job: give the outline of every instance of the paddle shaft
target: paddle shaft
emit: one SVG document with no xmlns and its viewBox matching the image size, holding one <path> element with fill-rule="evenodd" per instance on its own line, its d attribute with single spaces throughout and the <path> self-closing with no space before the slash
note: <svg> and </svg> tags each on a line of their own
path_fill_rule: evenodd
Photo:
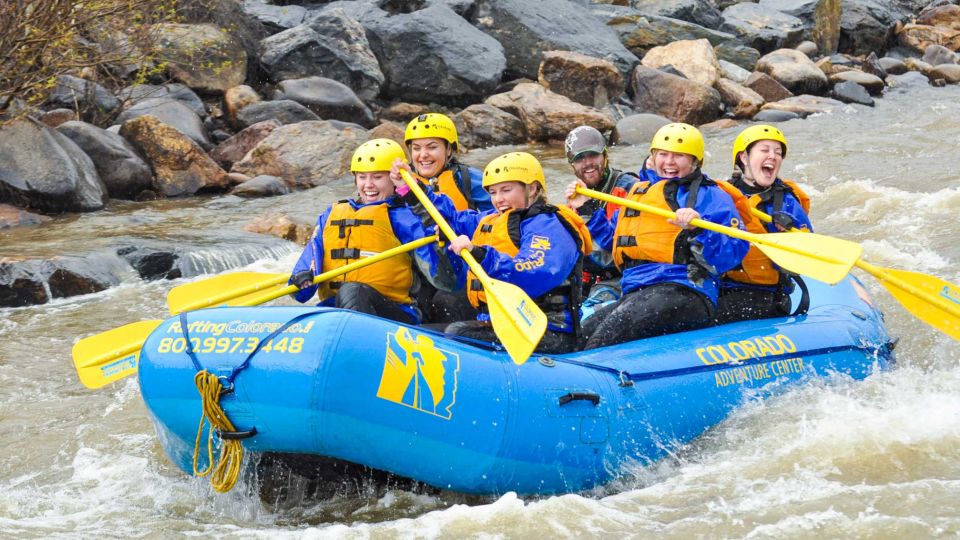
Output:
<svg viewBox="0 0 960 540">
<path fill-rule="evenodd" d="M 350 272 L 376 263 L 397 255 L 410 251 L 437 241 L 437 236 L 427 236 L 387 250 L 315 276 L 312 283 L 318 284 L 340 276 Z M 296 292 L 300 289 L 294 284 L 275 291 L 269 291 L 244 301 L 241 305 L 248 306 L 258 305 L 279 297 Z M 234 294 L 232 298 L 243 296 L 245 294 Z M 284 277 L 285 282 L 288 277 Z"/>
<path fill-rule="evenodd" d="M 669 219 L 675 218 L 676 214 L 672 211 L 652 206 L 646 204 L 578 186 L 575 191 L 580 194 L 610 203 L 657 215 Z M 768 242 L 760 235 L 744 231 L 739 229 L 718 224 L 697 218 L 690 221 L 690 225 L 722 234 L 757 244 L 767 244 L 773 242 Z M 785 245 L 776 243 L 775 247 L 789 251 L 807 257 L 816 259 L 833 264 L 843 264 L 843 261 L 830 257 Z"/>
<path fill-rule="evenodd" d="M 956 317 L 960 317 L 960 307 L 953 304 L 944 302 L 943 300 L 929 293 L 914 286 L 909 283 L 890 274 L 883 269 L 860 259 L 853 264 L 882 282 L 887 283 L 907 293 L 923 300 L 944 310 Z M 766 223 L 773 222 L 772 217 L 756 208 L 751 208 L 751 214 Z"/>
</svg>

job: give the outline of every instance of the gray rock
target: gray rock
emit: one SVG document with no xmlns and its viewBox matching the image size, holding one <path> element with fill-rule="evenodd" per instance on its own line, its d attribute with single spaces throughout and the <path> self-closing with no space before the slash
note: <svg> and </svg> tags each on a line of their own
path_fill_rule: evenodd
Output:
<svg viewBox="0 0 960 540">
<path fill-rule="evenodd" d="M 672 121 L 668 118 L 656 114 L 642 113 L 627 116 L 618 121 L 611 135 L 611 143 L 631 145 L 645 145 L 649 144 L 653 137 L 660 128 Z"/>
<path fill-rule="evenodd" d="M 317 115 L 304 106 L 292 100 L 278 100 L 257 102 L 246 106 L 237 113 L 237 121 L 243 129 L 254 124 L 272 119 L 276 120 L 283 124 L 294 124 L 300 122 L 322 120 Z"/>
<path fill-rule="evenodd" d="M 50 292 L 52 298 L 63 298 L 95 293 L 119 284 L 119 279 L 113 274 L 103 269 L 96 261 L 80 257 L 58 257 L 41 262 L 42 272 L 47 275 L 47 281 Z"/>
<path fill-rule="evenodd" d="M 960 83 L 960 65 L 956 64 L 942 64 L 933 67 L 927 75 L 931 81 L 941 79 L 950 84 L 956 84 Z"/>
<path fill-rule="evenodd" d="M 257 20 L 271 33 L 277 33 L 299 25 L 303 23 L 308 13 L 307 9 L 298 5 L 274 5 L 261 0 L 244 0 L 243 5 L 244 12 L 252 16 Z"/>
<path fill-rule="evenodd" d="M 955 64 L 957 60 L 957 53 L 941 45 L 931 44 L 926 48 L 922 57 L 922 60 L 933 66 L 944 64 Z"/>
<path fill-rule="evenodd" d="M 834 84 L 831 94 L 834 98 L 845 103 L 855 103 L 870 106 L 874 106 L 874 100 L 863 86 L 851 81 L 844 81 Z"/>
<path fill-rule="evenodd" d="M 308 77 L 306 78 L 285 80 L 279 83 L 277 91 L 273 97 L 279 100 L 288 99 L 304 105 L 323 119 L 333 119 L 355 123 L 370 128 L 377 124 L 372 111 L 357 96 L 349 87 L 335 80 L 322 77 Z"/>
<path fill-rule="evenodd" d="M 878 96 L 882 94 L 885 87 L 884 81 L 877 76 L 854 70 L 835 73 L 829 79 L 831 83 L 835 83 L 848 81 L 860 85 L 872 96 Z"/>
<path fill-rule="evenodd" d="M 799 51 L 806 55 L 807 57 L 812 59 L 816 57 L 818 52 L 818 48 L 815 42 L 809 41 L 803 41 L 794 48 Z"/>
<path fill-rule="evenodd" d="M 893 34 L 893 28 L 897 21 L 906 20 L 906 13 L 898 11 L 891 2 L 883 0 L 842 0 L 841 5 L 842 12 L 840 26 L 841 30 L 838 49 L 840 51 L 856 55 L 866 55 L 872 51 L 885 50 Z"/>
<path fill-rule="evenodd" d="M 112 93 L 102 86 L 94 82 L 68 75 L 57 76 L 57 82 L 48 99 L 48 103 L 55 107 L 63 107 L 76 110 L 81 113 L 83 118 L 93 120 L 103 118 L 120 107 L 120 102 Z"/>
<path fill-rule="evenodd" d="M 723 71 L 723 76 L 740 84 L 744 84 L 749 77 L 751 72 L 733 63 L 723 60 L 719 60 L 719 62 Z"/>
<path fill-rule="evenodd" d="M 784 122 L 795 119 L 801 118 L 801 116 L 793 112 L 776 110 L 760 110 L 751 120 L 755 122 L 764 122 L 771 123 Z"/>
<path fill-rule="evenodd" d="M 863 72 L 876 76 L 882 80 L 886 78 L 888 74 L 886 70 L 883 66 L 874 52 L 871 52 L 863 62 L 862 66 Z"/>
<path fill-rule="evenodd" d="M 89 211 L 102 209 L 107 198 L 106 188 L 101 180 L 91 159 L 72 141 L 55 130 L 41 123 L 26 119 L 19 119 L 0 126 L 0 198 L 19 207 L 54 213 L 69 211 Z"/>
<path fill-rule="evenodd" d="M 507 63 L 502 46 L 495 39 L 479 30 L 442 2 L 425 3 L 419 2 L 404 3 L 399 9 L 391 7 L 388 2 L 380 2 L 395 12 L 389 13 L 370 0 L 360 0 L 356 2 L 336 2 L 329 9 L 340 8 L 360 21 L 386 80 L 380 96 L 410 101 L 461 104 L 475 102 L 492 92 L 499 82 Z"/>
<path fill-rule="evenodd" d="M 23 261 L 12 262 L 0 261 L 0 307 L 16 307 L 43 304 L 50 300 L 45 288 L 45 280 L 40 278 L 37 271 L 23 269 Z"/>
<path fill-rule="evenodd" d="M 615 31 L 623 45 L 640 58 L 651 48 L 668 44 L 677 40 L 707 39 L 714 46 L 726 44 L 733 46 L 738 45 L 736 36 L 677 19 L 652 15 L 627 7 L 611 5 L 590 5 L 591 13 Z"/>
<path fill-rule="evenodd" d="M 761 56 L 760 52 L 756 49 L 739 44 L 735 42 L 730 42 L 715 46 L 715 51 L 719 60 L 724 60 L 737 65 L 744 69 L 751 71 L 755 68 L 757 62 Z"/>
<path fill-rule="evenodd" d="M 794 46 L 801 41 L 804 29 L 803 22 L 797 18 L 757 4 L 746 2 L 727 7 L 723 12 L 723 22 L 718 30 L 736 35 L 747 45 L 765 53 L 781 48 Z"/>
<path fill-rule="evenodd" d="M 309 17 L 306 23 L 262 40 L 261 63 L 272 79 L 279 80 L 319 76 L 335 80 L 353 88 L 362 99 L 369 100 L 376 97 L 385 81 L 385 77 L 371 48 L 363 27 L 355 18 L 351 17 L 342 9 L 334 8 Z"/>
<path fill-rule="evenodd" d="M 163 123 L 176 129 L 205 149 L 210 149 L 212 145 L 207 136 L 201 118 L 191 109 L 182 102 L 167 98 L 149 98 L 137 102 L 125 111 L 117 119 L 117 123 L 122 124 L 133 119 L 148 115 L 153 116 Z"/>
<path fill-rule="evenodd" d="M 771 76 L 794 94 L 811 93 L 817 93 L 823 91 L 827 86 L 827 77 L 807 56 L 800 52 L 792 49 L 780 49 L 767 54 L 759 60 L 756 69 Z"/>
<path fill-rule="evenodd" d="M 841 111 L 843 107 L 843 103 L 835 99 L 824 97 L 804 94 L 788 98 L 775 102 L 767 103 L 763 106 L 763 110 L 767 110 L 771 109 L 792 112 L 804 117 L 812 114 L 837 112 Z"/>
<path fill-rule="evenodd" d="M 475 15 L 476 25 L 494 37 L 502 44 L 506 55 L 508 76 L 536 79 L 541 52 L 548 50 L 569 50 L 612 61 L 625 77 L 639 61 L 635 55 L 626 49 L 615 32 L 596 18 L 588 11 L 566 0 L 552 0 L 547 10 L 541 0 L 478 0 Z"/>
<path fill-rule="evenodd" d="M 715 29 L 719 27 L 722 21 L 721 12 L 708 0 L 632 0 L 630 6 L 647 14 L 682 20 L 708 28 Z"/>
<path fill-rule="evenodd" d="M 170 84 L 158 85 L 143 84 L 125 88 L 119 92 L 120 99 L 124 101 L 124 105 L 128 108 L 144 100 L 164 98 L 177 101 L 188 107 L 198 116 L 202 118 L 207 116 L 206 108 L 203 102 L 195 92 L 181 83 L 168 83 Z"/>
<path fill-rule="evenodd" d="M 879 59 L 879 63 L 880 65 L 888 75 L 901 75 L 909 71 L 907 67 L 902 60 L 889 57 L 884 57 Z"/>
<path fill-rule="evenodd" d="M 231 194 L 245 198 L 254 198 L 275 196 L 288 194 L 291 190 L 282 179 L 275 176 L 267 175 L 261 175 L 252 179 L 237 186 L 232 190 Z"/>
<path fill-rule="evenodd" d="M 182 277 L 182 270 L 178 267 L 179 254 L 169 251 L 140 246 L 126 246 L 118 249 L 117 254 L 130 264 L 137 272 L 141 279 L 148 281 L 164 279 L 176 279 Z"/>
<path fill-rule="evenodd" d="M 840 28 L 841 6 L 839 0 L 760 0 L 759 5 L 796 17 L 802 21 L 804 26 L 804 37 L 814 42 L 818 50 L 822 51 L 826 54 L 836 51 L 839 42 Z"/>
<path fill-rule="evenodd" d="M 92 160 L 101 179 L 105 185 L 110 197 L 120 199 L 134 199 L 143 191 L 152 188 L 153 175 L 150 168 L 128 143 L 120 136 L 84 122 L 72 121 L 59 125 L 57 130 L 78 145 Z"/>
</svg>

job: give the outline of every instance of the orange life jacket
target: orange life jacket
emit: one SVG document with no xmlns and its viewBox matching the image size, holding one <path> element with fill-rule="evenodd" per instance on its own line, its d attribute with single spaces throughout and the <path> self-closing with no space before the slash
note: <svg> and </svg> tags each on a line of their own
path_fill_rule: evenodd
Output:
<svg viewBox="0 0 960 540">
<path fill-rule="evenodd" d="M 754 245 L 752 245 L 738 268 L 727 272 L 723 277 L 741 283 L 770 286 L 777 285 L 782 277 L 782 273 L 766 255 Z M 810 204 L 809 196 L 793 182 L 788 180 L 782 180 L 784 189 L 792 194 L 797 198 L 805 212 L 809 212 Z M 765 234 L 769 233 L 764 222 L 749 214 L 751 219 L 743 219 L 748 232 L 756 234 Z M 758 208 L 763 202 L 762 194 L 755 194 L 747 198 L 741 194 L 739 198 L 747 200 L 748 208 Z M 727 182 L 717 182 L 723 184 L 740 193 L 736 188 Z"/>
<path fill-rule="evenodd" d="M 669 264 L 687 264 L 687 261 L 678 259 L 678 242 L 682 229 L 663 218 L 652 214 L 625 207 L 621 212 L 615 232 L 612 253 L 615 264 L 621 271 L 638 262 L 646 263 L 651 262 Z M 651 185 L 646 181 L 635 183 L 627 198 L 648 205 L 671 211 L 678 209 L 674 194 L 670 202 L 664 188 L 674 190 L 679 186 L 675 181 L 662 180 Z M 686 206 L 691 209 L 695 206 L 698 187 L 691 187 Z M 713 182 L 703 177 L 701 182 Z"/>
<path fill-rule="evenodd" d="M 513 209 L 500 213 L 493 213 L 484 217 L 478 225 L 472 239 L 473 245 L 489 247 L 513 257 L 519 252 L 520 232 L 519 222 L 540 213 L 556 213 L 561 223 L 575 241 L 582 257 L 593 250 L 592 239 L 584 221 L 575 211 L 565 206 L 557 206 L 536 203 L 531 208 L 520 210 L 520 212 L 527 212 L 522 219 L 510 218 L 519 211 Z M 476 308 L 487 302 L 482 285 L 473 272 L 468 272 L 467 281 L 467 292 L 470 303 Z M 579 278 L 578 264 L 572 273 Z M 578 288 L 581 286 L 578 280 L 567 280 L 574 282 Z"/>
<path fill-rule="evenodd" d="M 356 260 L 371 256 L 401 245 L 393 230 L 389 215 L 390 202 L 362 206 L 355 210 L 350 203 L 341 201 L 334 205 L 323 228 L 323 272 L 333 270 Z M 409 293 L 413 283 L 412 257 L 407 252 L 353 271 L 334 279 L 320 284 L 318 294 L 321 299 L 333 296 L 342 282 L 359 282 L 369 285 L 392 301 L 404 304 L 413 303 Z"/>
<path fill-rule="evenodd" d="M 457 211 L 462 211 L 467 209 L 474 208 L 472 197 L 472 189 L 471 180 L 468 167 L 460 164 L 456 164 L 443 170 L 439 176 L 431 180 L 421 176 L 417 173 L 414 174 L 423 184 L 431 186 L 435 192 L 443 193 L 451 199 Z M 460 173 L 460 177 L 459 182 L 454 174 L 458 169 Z"/>
</svg>

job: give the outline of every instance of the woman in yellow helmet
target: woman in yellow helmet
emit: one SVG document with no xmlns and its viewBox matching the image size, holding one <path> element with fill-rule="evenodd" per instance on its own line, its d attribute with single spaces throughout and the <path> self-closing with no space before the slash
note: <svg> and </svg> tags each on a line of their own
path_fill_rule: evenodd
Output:
<svg viewBox="0 0 960 540">
<path fill-rule="evenodd" d="M 727 226 L 740 227 L 739 212 L 731 196 L 701 172 L 704 156 L 704 140 L 699 130 L 688 124 L 672 123 L 660 128 L 651 143 L 651 153 L 656 179 L 635 184 L 627 197 L 639 202 L 673 211 L 677 216 L 672 220 L 622 207 L 611 220 L 591 219 L 597 242 L 611 251 L 616 265 L 622 272 L 622 297 L 614 303 L 600 308 L 584 324 L 585 348 L 590 349 L 638 339 L 709 326 L 713 323 L 721 275 L 740 263 L 749 246 L 747 242 L 718 233 L 695 228 L 689 224 L 697 218 Z M 571 206 L 580 207 L 587 198 L 574 193 L 579 182 L 573 182 L 566 190 Z"/>
<path fill-rule="evenodd" d="M 733 146 L 733 163 L 735 171 L 730 183 L 748 197 L 749 205 L 772 217 L 773 221 L 766 224 L 757 219 L 744 220 L 748 231 L 758 234 L 782 232 L 792 229 L 812 231 L 812 225 L 808 216 L 809 198 L 795 183 L 780 178 L 779 173 L 787 151 L 787 141 L 781 130 L 769 125 L 756 125 L 744 129 L 737 137 Z M 717 317 L 718 324 L 740 320 L 787 316 L 791 310 L 790 294 L 795 281 L 805 288 L 799 276 L 790 276 L 772 262 L 762 251 L 752 246 L 740 265 L 722 276 Z M 805 303 L 801 300 L 801 309 Z"/>
<path fill-rule="evenodd" d="M 459 236 L 450 243 L 448 254 L 455 266 L 463 270 L 465 265 L 457 254 L 467 248 L 492 278 L 511 283 L 523 289 L 546 313 L 549 321 L 547 331 L 536 350 L 546 353 L 568 352 L 575 348 L 579 327 L 579 311 L 583 257 L 592 250 L 592 241 L 583 221 L 575 212 L 564 206 L 559 207 L 547 204 L 544 171 L 536 157 L 524 152 L 513 152 L 496 157 L 486 167 L 483 174 L 483 187 L 488 191 L 495 209 L 484 212 L 473 210 L 457 210 L 452 200 L 443 194 L 428 193 L 433 203 Z M 447 326 L 446 332 L 487 341 L 497 340 L 485 310 L 486 298 L 481 283 L 469 272 L 464 282 L 467 294 L 472 305 L 481 310 L 477 319 L 456 322 Z"/>
<path fill-rule="evenodd" d="M 427 113 L 419 116 L 411 120 L 406 127 L 404 140 L 411 157 L 412 172 L 421 182 L 446 195 L 452 200 L 458 210 L 473 209 L 484 211 L 492 209 L 489 196 L 482 186 L 481 171 L 459 163 L 456 158 L 459 147 L 458 134 L 454 123 L 448 116 L 438 113 Z"/>
<path fill-rule="evenodd" d="M 293 295 L 299 302 L 306 302 L 317 293 L 323 305 L 355 310 L 410 324 L 419 324 L 422 316 L 414 299 L 421 285 L 418 276 L 423 275 L 436 286 L 450 288 L 456 286 L 456 275 L 446 258 L 438 257 L 435 243 L 420 247 L 414 251 L 398 255 L 317 285 L 312 284 L 314 276 L 432 234 L 426 230 L 418 216 L 395 196 L 395 187 L 389 176 L 393 161 L 405 159 L 403 148 L 390 139 L 375 139 L 360 145 L 352 156 L 351 171 L 355 176 L 357 198 L 334 203 L 319 216 L 313 236 L 294 267 L 290 281 L 302 289 Z M 420 271 L 414 273 L 414 262 Z"/>
</svg>

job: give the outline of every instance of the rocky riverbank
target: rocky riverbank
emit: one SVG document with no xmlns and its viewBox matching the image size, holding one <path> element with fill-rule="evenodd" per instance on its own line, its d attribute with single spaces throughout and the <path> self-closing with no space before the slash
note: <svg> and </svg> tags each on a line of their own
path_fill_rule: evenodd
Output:
<svg viewBox="0 0 960 540">
<path fill-rule="evenodd" d="M 945 1 L 763 0 L 757 3 L 702 0 L 589 2 L 585 0 L 355 0 L 306 5 L 224 0 L 243 28 L 222 29 L 209 24 L 169 24 L 158 28 L 170 62 L 163 81 L 109 89 L 90 70 L 60 77 L 44 107 L 0 126 L 0 228 L 48 225 L 49 215 L 100 210 L 112 199 L 141 200 L 228 192 L 243 197 L 273 196 L 317 186 L 346 175 L 349 156 L 361 142 L 378 136 L 402 140 L 404 123 L 422 112 L 443 111 L 455 119 L 465 148 L 559 140 L 575 125 L 589 124 L 609 133 L 615 143 L 645 145 L 656 128 L 672 120 L 721 127 L 745 120 L 776 122 L 839 109 L 849 103 L 869 106 L 905 77 L 921 78 L 934 85 L 960 83 L 960 6 Z M 116 284 L 73 260 L 25 260 L 6 252 L 0 263 L 0 306 L 42 303 L 52 297 L 91 293 Z M 180 277 L 175 253 L 150 251 L 138 246 L 117 246 L 117 254 L 144 279 Z M 296 237 L 296 225 L 279 224 L 285 236 Z"/>
</svg>

